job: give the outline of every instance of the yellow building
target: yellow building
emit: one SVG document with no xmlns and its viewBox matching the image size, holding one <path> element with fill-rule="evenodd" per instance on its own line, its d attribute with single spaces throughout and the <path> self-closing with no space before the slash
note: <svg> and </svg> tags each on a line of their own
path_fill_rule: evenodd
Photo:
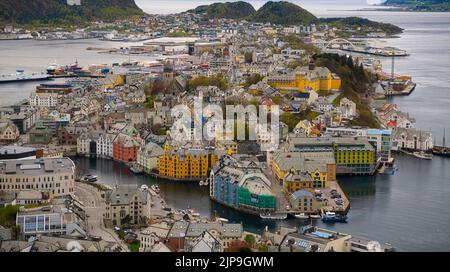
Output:
<svg viewBox="0 0 450 272">
<path fill-rule="evenodd" d="M 165 177 L 177 179 L 195 180 L 209 177 L 209 172 L 216 162 L 217 161 L 217 157 L 213 150 L 202 149 L 184 148 L 176 149 L 167 143 L 164 146 L 164 153 L 159 161 L 159 175 Z"/>
<path fill-rule="evenodd" d="M 307 67 L 298 67 L 292 72 L 288 74 L 282 75 L 273 75 L 268 77 L 268 84 L 277 89 L 281 92 L 298 91 L 304 92 L 306 90 L 311 89 L 315 91 L 326 91 L 339 90 L 341 85 L 341 79 L 337 75 L 330 72 L 328 68 L 324 67 L 315 67 L 312 63 Z"/>
<path fill-rule="evenodd" d="M 304 153 L 298 152 L 278 152 L 274 154 L 271 165 L 272 170 L 278 182 L 283 184 L 286 194 L 294 192 L 298 190 L 317 188 L 324 188 L 328 187 L 328 181 L 332 181 L 336 180 L 336 166 L 333 153 L 331 152 Z"/>
</svg>

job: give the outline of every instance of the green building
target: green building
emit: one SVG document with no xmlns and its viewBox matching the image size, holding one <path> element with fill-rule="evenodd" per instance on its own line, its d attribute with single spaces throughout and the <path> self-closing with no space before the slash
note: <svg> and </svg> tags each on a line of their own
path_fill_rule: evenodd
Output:
<svg viewBox="0 0 450 272">
<path fill-rule="evenodd" d="M 32 144 L 49 144 L 52 140 L 52 130 L 49 128 L 45 126 L 39 125 L 34 126 L 29 132 L 29 143 Z"/>
<path fill-rule="evenodd" d="M 271 189 L 270 181 L 261 173 L 252 173 L 244 176 L 241 180 L 238 187 L 238 203 L 239 207 L 257 211 L 258 212 L 265 212 L 272 211 L 276 210 L 276 198 Z"/>
</svg>

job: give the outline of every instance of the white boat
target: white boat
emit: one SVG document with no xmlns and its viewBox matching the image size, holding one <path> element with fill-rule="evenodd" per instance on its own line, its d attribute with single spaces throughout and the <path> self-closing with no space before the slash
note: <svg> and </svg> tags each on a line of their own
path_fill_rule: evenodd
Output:
<svg viewBox="0 0 450 272">
<path fill-rule="evenodd" d="M 293 216 L 299 219 L 308 219 L 309 217 L 307 214 L 303 213 L 298 213 L 300 214 L 296 214 Z"/>
<path fill-rule="evenodd" d="M 310 214 L 310 218 L 313 219 L 319 219 L 322 217 L 318 214 Z"/>
<path fill-rule="evenodd" d="M 413 156 L 414 156 L 421 159 L 432 160 L 432 154 L 427 153 L 423 151 L 415 151 L 417 152 L 413 152 Z"/>
<path fill-rule="evenodd" d="M 264 219 L 275 220 L 283 220 L 287 218 L 287 213 L 262 213 L 261 215 L 260 213 L 260 218 Z"/>
</svg>

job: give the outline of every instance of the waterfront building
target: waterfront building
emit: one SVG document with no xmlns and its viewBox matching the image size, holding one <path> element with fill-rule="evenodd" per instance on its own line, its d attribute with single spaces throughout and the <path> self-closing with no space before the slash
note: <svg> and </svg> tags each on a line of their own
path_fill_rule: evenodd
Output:
<svg viewBox="0 0 450 272">
<path fill-rule="evenodd" d="M 104 133 L 106 134 L 102 134 L 97 140 L 96 143 L 97 151 L 96 153 L 98 157 L 105 158 L 112 158 L 113 156 L 113 144 L 117 138 L 117 134 L 108 133 Z"/>
<path fill-rule="evenodd" d="M 245 155 L 236 155 L 232 156 L 223 156 L 219 161 L 211 172 L 210 197 L 214 200 L 229 207 L 253 213 L 272 211 L 276 210 L 276 198 L 272 190 L 270 181 L 265 175 L 256 157 Z"/>
<path fill-rule="evenodd" d="M 32 144 L 49 144 L 52 140 L 52 133 L 51 129 L 41 125 L 36 125 L 36 126 L 32 128 L 29 132 L 29 143 Z"/>
<path fill-rule="evenodd" d="M 414 128 L 395 128 L 392 137 L 393 145 L 396 150 L 400 149 L 404 149 L 424 151 L 430 151 L 433 147 L 433 142 L 432 133 L 427 131 L 421 131 Z"/>
<path fill-rule="evenodd" d="M 2 121 L 4 120 L 0 120 L 0 143 L 10 143 L 14 142 L 19 138 L 20 134 L 19 130 L 16 125 L 12 122 L 8 120 Z"/>
<path fill-rule="evenodd" d="M 341 85 L 341 79 L 337 75 L 332 73 L 325 67 L 317 67 L 313 64 L 311 64 L 307 67 L 298 67 L 292 72 L 288 74 L 280 75 L 270 75 L 268 78 L 268 84 L 274 87 L 281 92 L 298 91 L 303 92 L 309 89 L 316 91 L 325 91 L 338 90 Z"/>
<path fill-rule="evenodd" d="M 374 174 L 376 163 L 376 150 L 366 137 L 321 137 L 315 138 L 293 137 L 288 138 L 289 150 L 293 152 L 313 153 L 320 152 L 333 152 L 336 164 L 336 174 Z"/>
<path fill-rule="evenodd" d="M 333 152 L 329 151 L 321 152 L 299 152 L 279 151 L 274 153 L 271 162 L 271 168 L 277 181 L 283 184 L 286 194 L 299 190 L 307 188 L 324 188 L 328 186 L 328 181 L 332 181 L 336 180 L 336 165 Z"/>
<path fill-rule="evenodd" d="M 137 188 L 133 186 L 119 186 L 105 193 L 106 211 L 103 218 L 116 226 L 120 226 L 125 223 L 138 224 L 145 223 L 150 218 L 151 198 L 149 190 Z"/>
<path fill-rule="evenodd" d="M 69 209 L 59 206 L 45 206 L 43 207 L 33 208 L 29 209 L 21 208 L 17 214 L 16 221 L 17 226 L 19 226 L 22 233 L 25 237 L 35 236 L 38 234 L 44 235 L 45 234 L 51 234 L 86 236 L 85 232 L 76 222 L 76 215 Z"/>
<path fill-rule="evenodd" d="M 43 158 L 45 159 L 25 160 L 13 160 L 0 162 L 0 190 L 8 191 L 17 193 L 22 190 L 29 189 L 52 193 L 55 197 L 71 195 L 74 191 L 74 176 L 75 164 L 68 158 Z"/>
<path fill-rule="evenodd" d="M 170 178 L 194 180 L 199 179 L 206 179 L 209 175 L 210 171 L 216 162 L 217 156 L 214 148 L 195 147 L 183 146 L 185 147 L 176 148 L 166 143 L 164 146 L 164 154 L 160 157 L 159 166 L 159 175 Z"/>
<path fill-rule="evenodd" d="M 141 147 L 137 154 L 137 162 L 144 172 L 149 173 L 153 172 L 154 170 L 158 169 L 159 162 L 159 158 L 164 155 L 164 150 L 158 145 L 154 143 L 151 142 Z"/>
<path fill-rule="evenodd" d="M 28 147 L 16 146 L 3 146 L 1 147 L 0 148 L 0 161 L 12 160 L 21 159 L 36 159 L 36 149 Z"/>
<path fill-rule="evenodd" d="M 125 162 L 131 162 L 136 161 L 138 151 L 141 146 L 140 142 L 135 138 L 131 136 L 124 134 L 120 134 L 116 139 L 113 144 L 113 156 L 114 160 Z"/>
<path fill-rule="evenodd" d="M 317 202 L 315 198 L 314 194 L 307 190 L 300 190 L 293 192 L 289 197 L 289 201 L 292 210 L 301 211 L 299 212 L 309 213 L 316 212 L 320 211 L 320 207 Z"/>
<path fill-rule="evenodd" d="M 57 106 L 58 104 L 60 95 L 56 93 L 34 93 L 30 95 L 29 102 L 31 106 L 38 107 L 42 107 L 53 108 Z"/>
</svg>

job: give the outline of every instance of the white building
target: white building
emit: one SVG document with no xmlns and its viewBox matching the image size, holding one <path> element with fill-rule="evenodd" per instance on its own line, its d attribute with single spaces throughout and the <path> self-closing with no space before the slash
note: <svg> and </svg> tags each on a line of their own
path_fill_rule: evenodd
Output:
<svg viewBox="0 0 450 272">
<path fill-rule="evenodd" d="M 31 106 L 42 107 L 56 107 L 58 104 L 58 94 L 56 93 L 34 93 L 30 95 L 29 101 Z"/>
</svg>

